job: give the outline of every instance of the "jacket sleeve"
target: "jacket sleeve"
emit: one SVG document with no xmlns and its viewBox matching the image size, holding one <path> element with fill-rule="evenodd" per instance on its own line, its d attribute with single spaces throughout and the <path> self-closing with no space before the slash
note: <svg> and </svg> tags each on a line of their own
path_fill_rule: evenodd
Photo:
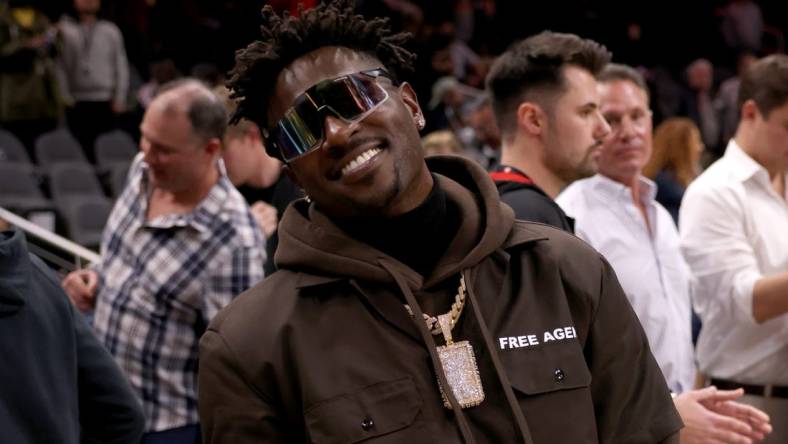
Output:
<svg viewBox="0 0 788 444">
<path fill-rule="evenodd" d="M 599 442 L 611 444 L 673 442 L 671 436 L 677 433 L 683 425 L 674 405 L 661 371 L 650 350 L 647 338 L 616 277 L 612 267 L 602 257 L 602 273 L 598 304 L 592 318 L 587 341 L 584 350 L 592 376 L 591 391 L 597 418 Z"/>
<path fill-rule="evenodd" d="M 200 354 L 198 378 L 199 388 L 199 411 L 204 444 L 234 443 L 238 444 L 251 443 L 277 444 L 286 442 L 282 424 L 274 407 L 259 391 L 248 383 L 239 365 L 239 361 L 219 333 L 209 329 L 203 336 L 200 342 Z"/>
<path fill-rule="evenodd" d="M 142 409 L 126 378 L 109 353 L 99 341 L 86 321 L 74 306 L 70 303 L 54 273 L 37 257 L 30 255 L 31 264 L 35 267 L 34 279 L 47 283 L 53 296 L 62 300 L 73 329 L 77 370 L 77 386 L 81 443 L 86 444 L 138 444 L 144 430 L 145 422 Z"/>
<path fill-rule="evenodd" d="M 93 334 L 83 317 L 69 304 L 73 318 L 77 348 L 80 422 L 82 438 L 81 442 L 87 444 L 97 443 L 114 444 L 139 443 L 145 425 L 142 409 L 125 377 L 112 358 Z"/>
</svg>

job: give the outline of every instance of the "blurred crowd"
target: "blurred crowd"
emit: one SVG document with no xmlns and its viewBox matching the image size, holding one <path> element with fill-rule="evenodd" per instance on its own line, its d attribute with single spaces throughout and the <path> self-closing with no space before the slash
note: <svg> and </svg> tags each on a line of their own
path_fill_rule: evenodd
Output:
<svg viewBox="0 0 788 444">
<path fill-rule="evenodd" d="M 177 430 L 186 443 L 199 441 L 196 386 L 198 340 L 211 318 L 236 296 L 275 270 L 278 223 L 291 202 L 308 196 L 282 172 L 282 161 L 266 155 L 264 130 L 246 119 L 226 126 L 239 106 L 224 86 L 236 52 L 259 36 L 260 9 L 264 3 L 297 16 L 317 1 L 75 0 L 71 3 L 30 0 L 0 0 L 0 172 L 11 178 L 13 157 L 27 157 L 31 166 L 24 170 L 42 200 L 22 202 L 0 194 L 0 205 L 32 213 L 54 208 L 59 221 L 51 227 L 88 247 L 101 248 L 102 262 L 67 275 L 62 286 L 80 311 L 90 312 L 98 335 L 130 381 L 116 394 L 130 400 L 132 388 L 143 405 L 115 406 L 117 417 L 145 414 L 146 432 Z M 665 308 L 635 307 L 672 391 L 700 396 L 691 388 L 714 381 L 695 376 L 694 344 L 702 327 L 697 315 L 667 345 L 652 337 L 691 312 L 692 272 L 702 258 L 686 264 L 679 246 L 680 213 L 686 228 L 704 216 L 682 207 L 688 187 L 711 165 L 739 147 L 730 140 L 741 130 L 743 106 L 739 99 L 743 75 L 760 59 L 785 52 L 788 7 L 780 1 L 730 0 L 682 2 L 672 0 L 645 5 L 614 2 L 553 1 L 536 9 L 527 2 L 484 0 L 358 0 L 356 10 L 365 16 L 387 16 L 393 28 L 414 34 L 412 49 L 417 55 L 415 73 L 409 78 L 425 115 L 419 125 L 424 155 L 452 154 L 472 159 L 495 177 L 517 177 L 557 210 L 560 228 L 574 232 L 607 256 L 620 276 L 626 292 L 641 285 L 679 296 L 684 302 L 655 327 L 643 319 Z M 489 79 L 500 75 L 500 57 L 512 43 L 546 29 L 571 32 L 604 44 L 613 53 L 614 72 L 583 68 L 604 86 L 628 88 L 640 101 L 634 115 L 604 111 L 619 93 L 606 91 L 592 142 L 612 153 L 627 129 L 643 139 L 649 153 L 625 181 L 612 169 L 579 181 L 558 196 L 576 177 L 551 190 L 537 174 L 524 175 L 505 154 L 528 137 L 500 129 L 500 91 L 491 91 Z M 631 247 L 609 246 L 609 225 L 595 226 L 587 221 L 611 217 L 611 224 L 626 218 L 602 214 L 583 200 L 600 189 L 609 208 L 626 207 L 651 236 L 644 241 L 633 234 Z M 76 176 L 87 177 L 101 198 L 61 196 Z M 638 247 L 645 247 L 644 263 L 656 257 L 656 278 L 632 268 Z M 82 238 L 77 228 L 86 211 L 101 214 L 91 221 L 95 234 Z M 24 240 L 6 234 L 0 238 L 19 257 Z M 688 368 L 679 377 L 663 363 L 675 358 Z M 106 162 L 108 144 L 126 149 L 113 162 Z M 636 189 L 634 207 L 627 193 L 611 194 L 620 186 Z M 161 298 L 171 301 L 163 312 L 149 309 Z M 47 147 L 54 145 L 60 150 L 60 166 Z M 746 117 L 755 122 L 761 115 L 752 106 Z M 767 321 L 784 313 L 776 309 L 757 322 Z M 108 358 L 103 351 L 90 354 L 98 363 Z M 64 158 L 66 144 L 77 153 Z M 706 307 L 705 320 L 718 320 Z M 22 154 L 12 154 L 11 145 L 21 147 Z M 686 336 L 685 350 L 674 347 Z M 676 266 L 663 271 L 663 259 Z M 650 232 L 658 220 L 663 231 Z M 747 381 L 771 386 L 775 381 Z M 127 432 L 137 440 L 140 430 Z M 121 379 L 115 368 L 109 377 Z M 52 198 L 53 208 L 41 201 Z M 201 301 L 203 290 L 212 295 Z"/>
<path fill-rule="evenodd" d="M 369 16 L 389 16 L 393 28 L 413 32 L 418 74 L 411 79 L 423 107 L 429 111 L 425 132 L 449 128 L 476 158 L 491 157 L 498 142 L 491 116 L 486 112 L 483 81 L 495 56 L 515 40 L 545 29 L 574 32 L 603 43 L 614 52 L 616 61 L 637 67 L 645 75 L 653 95 L 655 124 L 673 116 L 690 117 L 700 129 L 710 159 L 719 156 L 735 127 L 737 76 L 755 57 L 785 50 L 786 6 L 779 1 L 725 0 L 686 3 L 674 0 L 634 6 L 619 2 L 557 1 L 536 10 L 525 3 L 488 0 L 444 0 L 425 2 L 406 0 L 359 0 L 356 11 Z M 82 145 L 91 145 L 96 134 L 116 125 L 136 136 L 142 113 L 160 85 L 186 74 L 218 86 L 232 65 L 234 52 L 256 38 L 261 1 L 157 1 L 153 0 L 58 2 L 34 0 L 5 0 L 0 3 L 2 14 L 3 93 L 0 97 L 0 123 L 16 133 L 28 147 L 36 136 L 66 119 Z M 297 14 L 297 0 L 271 1 L 275 8 Z"/>
</svg>

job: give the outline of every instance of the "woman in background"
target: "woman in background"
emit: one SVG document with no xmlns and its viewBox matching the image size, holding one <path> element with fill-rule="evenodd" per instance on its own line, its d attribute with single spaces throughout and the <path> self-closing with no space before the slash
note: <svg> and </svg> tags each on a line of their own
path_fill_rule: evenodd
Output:
<svg viewBox="0 0 788 444">
<path fill-rule="evenodd" d="M 656 200 L 668 210 L 676 223 L 678 222 L 679 207 L 685 190 L 689 184 L 700 172 L 700 158 L 704 148 L 699 129 L 693 121 L 688 118 L 680 117 L 675 117 L 664 120 L 654 131 L 652 156 L 644 169 L 644 175 L 654 180 L 658 188 Z"/>
</svg>

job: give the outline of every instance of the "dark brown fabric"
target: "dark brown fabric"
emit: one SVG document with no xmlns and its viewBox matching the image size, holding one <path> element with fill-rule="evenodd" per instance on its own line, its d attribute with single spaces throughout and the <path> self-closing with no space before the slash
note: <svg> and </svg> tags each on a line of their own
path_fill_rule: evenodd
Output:
<svg viewBox="0 0 788 444">
<path fill-rule="evenodd" d="M 601 256 L 576 237 L 541 224 L 514 222 L 511 209 L 500 203 L 495 186 L 482 168 L 461 159 L 433 158 L 427 162 L 452 201 L 463 211 L 459 232 L 432 273 L 426 278 L 386 255 L 348 237 L 324 216 L 302 202 L 289 208 L 280 227 L 280 245 L 276 259 L 280 270 L 238 298 L 215 318 L 201 342 L 199 382 L 201 422 L 206 443 L 463 443 L 455 414 L 443 407 L 428 346 L 402 305 L 404 297 L 393 276 L 409 289 L 426 313 L 432 300 L 450 301 L 461 270 L 479 307 L 466 307 L 453 331 L 455 341 L 468 340 L 473 346 L 487 399 L 479 406 L 463 410 L 476 443 L 524 443 L 501 380 L 508 379 L 535 443 L 641 443 L 674 442 L 681 422 L 643 332 L 611 269 Z M 490 350 L 474 311 L 481 315 L 495 346 Z M 506 378 L 499 378 L 491 355 L 496 354 Z M 545 342 L 545 332 L 564 338 Z M 540 343 L 527 346 L 529 334 Z"/>
</svg>

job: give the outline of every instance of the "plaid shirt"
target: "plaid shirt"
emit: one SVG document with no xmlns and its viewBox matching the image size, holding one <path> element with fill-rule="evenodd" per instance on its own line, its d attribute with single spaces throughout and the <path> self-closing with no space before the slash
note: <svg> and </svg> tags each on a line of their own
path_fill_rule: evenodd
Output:
<svg viewBox="0 0 788 444">
<path fill-rule="evenodd" d="M 244 200 L 227 178 L 223 164 L 219 161 L 220 179 L 191 213 L 166 215 L 146 221 L 149 191 L 147 167 L 139 154 L 131 168 L 127 185 L 114 207 L 104 231 L 101 249 L 102 261 L 98 268 L 101 284 L 95 309 L 94 328 L 129 379 L 141 400 L 146 417 L 146 431 L 159 431 L 200 422 L 197 411 L 197 374 L 198 342 L 211 318 L 237 295 L 262 279 L 265 256 L 264 238 Z"/>
</svg>

